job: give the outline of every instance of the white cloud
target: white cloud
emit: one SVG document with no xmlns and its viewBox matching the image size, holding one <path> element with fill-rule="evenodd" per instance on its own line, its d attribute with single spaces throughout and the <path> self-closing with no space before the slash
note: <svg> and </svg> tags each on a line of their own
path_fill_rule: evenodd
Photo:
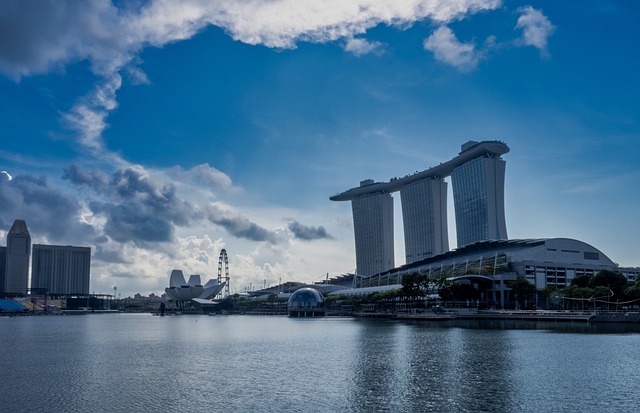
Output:
<svg viewBox="0 0 640 413">
<path fill-rule="evenodd" d="M 465 72 L 474 70 L 484 55 L 475 49 L 474 43 L 463 43 L 459 41 L 451 29 L 445 26 L 441 26 L 429 37 L 424 42 L 424 48 L 434 53 L 434 56 L 437 60 L 455 67 L 461 71 Z"/>
<path fill-rule="evenodd" d="M 542 56 L 548 56 L 547 45 L 549 36 L 555 31 L 555 27 L 541 11 L 537 10 L 530 6 L 526 6 L 517 10 L 521 13 L 516 25 L 516 29 L 522 29 L 523 33 L 520 43 L 529 46 L 533 46 L 539 49 Z"/>
<path fill-rule="evenodd" d="M 118 106 L 117 96 L 124 76 L 132 84 L 148 84 L 150 80 L 140 67 L 139 53 L 146 47 L 159 47 L 192 37 L 208 25 L 218 26 L 234 39 L 245 43 L 275 48 L 295 48 L 298 42 L 341 42 L 347 52 L 357 55 L 382 52 L 383 44 L 365 38 L 366 31 L 381 24 L 403 28 L 424 20 L 446 23 L 478 12 L 497 8 L 502 0 L 335 0 L 313 1 L 287 0 L 262 1 L 258 0 L 151 0 L 147 2 L 113 2 L 109 0 L 6 0 L 0 2 L 0 73 L 16 81 L 28 76 L 53 72 L 63 74 L 66 65 L 86 60 L 96 78 L 95 87 L 62 116 L 76 134 L 81 148 L 112 170 L 102 172 L 72 167 L 66 170 L 65 188 L 41 178 L 22 174 L 10 181 L 7 173 L 0 173 L 0 198 L 6 197 L 0 220 L 5 227 L 17 215 L 26 213 L 34 241 L 46 239 L 53 241 L 93 246 L 92 290 L 108 293 L 115 283 L 122 294 L 162 292 L 172 268 L 181 267 L 188 273 L 195 272 L 211 277 L 219 249 L 230 243 L 251 242 L 231 258 L 237 269 L 235 287 L 268 279 L 305 279 L 327 269 L 317 263 L 339 260 L 338 268 L 352 263 L 352 254 L 338 242 L 321 239 L 345 230 L 341 225 L 310 226 L 303 222 L 294 228 L 297 234 L 319 239 L 312 242 L 298 242 L 288 229 L 278 227 L 285 216 L 301 222 L 299 213 L 251 212 L 251 218 L 239 207 L 217 202 L 215 191 L 233 194 L 241 193 L 226 174 L 206 164 L 187 169 L 154 170 L 131 164 L 106 146 L 102 136 L 108 125 L 109 114 Z M 320 253 L 314 243 L 327 243 Z M 341 238 L 353 236 L 349 230 Z M 195 190 L 202 183 L 206 189 Z"/>
<path fill-rule="evenodd" d="M 121 85 L 121 78 L 116 71 L 107 79 L 97 84 L 93 92 L 78 101 L 69 113 L 65 114 L 64 118 L 68 123 L 70 127 L 79 133 L 78 138 L 82 146 L 92 151 L 96 155 L 104 155 L 104 146 L 102 138 L 102 133 L 107 128 L 106 118 L 112 110 L 117 107 L 116 94 Z"/>
<path fill-rule="evenodd" d="M 14 79 L 62 68 L 72 61 L 89 60 L 94 73 L 102 78 L 95 90 L 75 105 L 65 118 L 79 134 L 78 142 L 96 153 L 105 149 L 100 135 L 107 126 L 106 117 L 116 106 L 116 94 L 121 85 L 121 73 L 126 72 L 133 84 L 148 83 L 147 75 L 132 64 L 140 50 L 149 45 L 159 47 L 169 43 L 190 38 L 207 25 L 219 26 L 235 39 L 250 44 L 278 48 L 294 48 L 299 41 L 321 43 L 346 39 L 345 49 L 357 55 L 381 51 L 381 44 L 355 37 L 380 24 L 405 27 L 426 19 L 447 22 L 478 12 L 497 8 L 502 0 L 399 0 L 391 2 L 384 0 L 327 0 L 316 2 L 293 0 L 221 0 L 217 1 L 197 0 L 153 0 L 140 6 L 137 2 L 119 9 L 109 0 L 96 0 L 89 2 L 50 0 L 9 0 L 0 3 L 0 72 Z"/>
<path fill-rule="evenodd" d="M 356 56 L 360 56 L 372 53 L 378 55 L 382 54 L 384 51 L 384 46 L 382 43 L 375 41 L 367 41 L 366 39 L 358 38 L 348 38 L 344 46 L 345 51 L 353 54 Z"/>
<path fill-rule="evenodd" d="M 446 22 L 463 17 L 468 14 L 497 8 L 501 4 L 501 0 L 450 0 L 446 1 L 404 0 L 389 1 L 381 0 L 328 0 L 313 2 L 309 1 L 287 0 L 265 2 L 256 0 L 240 1 L 229 0 L 214 3 L 207 11 L 210 23 L 225 28 L 234 39 L 250 44 L 261 44 L 269 47 L 286 48 L 294 48 L 297 41 L 326 42 L 346 38 L 365 33 L 369 29 L 380 24 L 407 26 L 421 20 L 430 19 L 441 22 Z"/>
<path fill-rule="evenodd" d="M 151 83 L 146 74 L 138 67 L 132 65 L 128 65 L 125 67 L 125 71 L 130 82 L 134 85 L 147 85 Z"/>
<path fill-rule="evenodd" d="M 87 59 L 91 62 L 95 73 L 108 76 L 124 67 L 138 51 L 147 45 L 160 47 L 168 43 L 190 38 L 208 24 L 223 28 L 234 39 L 250 44 L 281 48 L 295 48 L 296 42 L 305 41 L 322 43 L 364 34 L 367 30 L 381 24 L 405 27 L 419 21 L 427 19 L 445 23 L 474 13 L 499 7 L 502 0 L 398 0 L 391 2 L 384 0 L 330 0 L 318 1 L 280 0 L 272 1 L 250 0 L 185 0 L 181 1 L 165 0 L 150 1 L 140 7 L 132 6 L 119 9 L 109 0 L 96 0 L 89 2 L 50 0 L 8 0 L 0 3 L 0 38 L 8 39 L 0 42 L 0 71 L 15 79 L 60 68 L 70 62 Z"/>
<path fill-rule="evenodd" d="M 199 186 L 204 185 L 209 191 L 214 190 L 221 190 L 227 192 L 237 192 L 241 189 L 234 187 L 231 179 L 228 175 L 206 163 L 198 165 L 186 170 L 178 166 L 173 167 L 168 171 L 173 179 L 178 179 L 185 182 L 196 182 Z"/>
</svg>

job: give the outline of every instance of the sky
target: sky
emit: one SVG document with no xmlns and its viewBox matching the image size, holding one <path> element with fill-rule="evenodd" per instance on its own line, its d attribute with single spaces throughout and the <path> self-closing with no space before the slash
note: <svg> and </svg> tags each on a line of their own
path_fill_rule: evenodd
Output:
<svg viewBox="0 0 640 413">
<path fill-rule="evenodd" d="M 355 271 L 355 251 L 350 202 L 331 202 L 328 197 L 358 185 L 364 179 L 382 181 L 423 170 L 453 158 L 467 140 L 501 140 L 508 144 L 505 195 L 507 230 L 510 239 L 564 237 L 589 242 L 621 266 L 640 266 L 639 241 L 640 211 L 640 2 L 617 0 L 550 1 L 471 0 L 317 0 L 123 1 L 3 0 L 0 7 L 0 245 L 6 245 L 6 234 L 15 219 L 25 219 L 34 243 L 92 247 L 91 292 L 127 296 L 163 293 L 173 268 L 208 279 L 217 277 L 220 250 L 228 251 L 232 293 L 287 281 L 313 282 Z M 399 194 L 395 194 L 396 265 L 405 264 Z M 449 193 L 450 247 L 456 247 L 453 202 Z"/>
</svg>

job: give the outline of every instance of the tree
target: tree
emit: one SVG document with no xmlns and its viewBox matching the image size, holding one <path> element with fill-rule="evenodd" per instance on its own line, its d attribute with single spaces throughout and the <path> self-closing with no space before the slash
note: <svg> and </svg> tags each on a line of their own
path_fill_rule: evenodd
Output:
<svg viewBox="0 0 640 413">
<path fill-rule="evenodd" d="M 587 287 L 588 286 L 582 287 L 573 284 L 567 287 L 562 290 L 563 296 L 566 298 L 573 298 L 573 300 L 565 300 L 565 304 L 570 308 L 578 310 L 585 310 L 585 301 L 587 301 L 597 293 L 596 289 Z M 586 304 L 589 305 L 588 301 Z"/>
<path fill-rule="evenodd" d="M 617 271 L 607 270 L 601 270 L 590 280 L 589 287 L 593 288 L 602 287 L 609 287 L 614 294 L 612 298 L 615 299 L 624 297 L 624 292 L 628 285 L 628 281 L 626 277 Z"/>
<path fill-rule="evenodd" d="M 558 307 L 560 301 L 561 291 L 554 285 L 548 285 L 541 291 L 541 296 L 544 300 L 548 309 L 550 304 L 554 307 Z"/>
<path fill-rule="evenodd" d="M 639 279 L 634 283 L 630 284 L 625 290 L 625 294 L 630 297 L 640 297 L 640 279 Z"/>
<path fill-rule="evenodd" d="M 571 284 L 571 286 L 582 287 L 582 288 L 587 287 L 589 287 L 589 284 L 592 278 L 592 276 L 586 275 L 579 275 L 572 279 Z"/>
<path fill-rule="evenodd" d="M 377 292 L 370 294 L 368 298 L 369 298 L 370 301 L 375 302 L 389 301 L 393 300 L 398 297 L 398 296 L 401 292 L 401 290 L 397 289 L 392 289 L 394 290 L 389 290 Z"/>
<path fill-rule="evenodd" d="M 535 285 L 531 284 L 527 279 L 522 276 L 517 276 L 515 280 L 509 281 L 507 285 L 514 293 L 516 302 L 521 306 L 519 307 L 524 307 L 525 301 L 533 298 L 537 290 Z"/>
<path fill-rule="evenodd" d="M 424 293 L 422 287 L 425 277 L 421 273 L 417 272 L 411 272 L 403 275 L 402 280 L 402 284 L 401 295 L 409 299 L 414 299 L 423 295 Z"/>
</svg>

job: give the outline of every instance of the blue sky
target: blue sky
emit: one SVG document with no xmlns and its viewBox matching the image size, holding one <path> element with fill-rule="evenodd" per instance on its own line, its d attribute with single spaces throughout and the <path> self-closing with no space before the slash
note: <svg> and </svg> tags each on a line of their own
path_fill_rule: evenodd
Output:
<svg viewBox="0 0 640 413">
<path fill-rule="evenodd" d="M 26 219 L 34 243 L 86 245 L 93 247 L 91 290 L 108 294 L 115 285 L 122 295 L 162 293 L 172 268 L 202 275 L 204 280 L 215 277 L 220 248 L 228 249 L 233 291 L 283 280 L 316 281 L 356 269 L 350 204 L 329 201 L 329 196 L 358 185 L 362 179 L 386 180 L 430 167 L 454 157 L 467 140 L 502 140 L 508 144 L 506 190 L 507 229 L 510 238 L 569 237 L 593 244 L 621 266 L 639 266 L 640 97 L 640 6 L 631 1 L 582 1 L 578 2 L 485 0 L 323 1 L 6 1 L 0 3 L 0 238 L 2 245 L 14 219 Z M 399 199 L 396 195 L 396 265 L 404 264 Z M 450 223 L 450 246 L 455 247 L 455 227 Z"/>
</svg>

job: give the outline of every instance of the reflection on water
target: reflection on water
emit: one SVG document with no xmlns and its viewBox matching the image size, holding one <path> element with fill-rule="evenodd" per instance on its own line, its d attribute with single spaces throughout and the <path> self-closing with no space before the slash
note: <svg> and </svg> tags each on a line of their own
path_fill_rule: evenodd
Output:
<svg viewBox="0 0 640 413">
<path fill-rule="evenodd" d="M 260 316 L 198 316 L 164 317 L 126 314 L 55 317 L 0 318 L 0 389 L 1 411 L 140 412 L 174 411 L 301 412 L 413 412 L 420 411 L 447 412 L 634 411 L 640 403 L 637 380 L 640 362 L 636 352 L 640 336 L 638 325 L 488 321 L 405 322 L 340 318 L 306 319 Z"/>
</svg>

